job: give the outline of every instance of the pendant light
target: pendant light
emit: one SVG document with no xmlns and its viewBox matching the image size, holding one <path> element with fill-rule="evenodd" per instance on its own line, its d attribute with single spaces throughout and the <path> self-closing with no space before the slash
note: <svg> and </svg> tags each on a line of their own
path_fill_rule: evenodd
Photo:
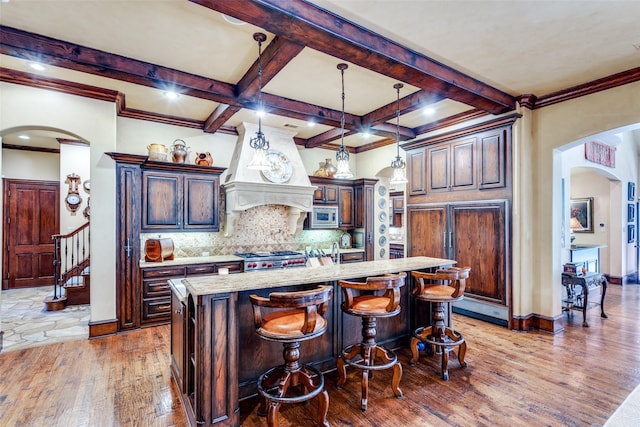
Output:
<svg viewBox="0 0 640 427">
<path fill-rule="evenodd" d="M 266 34 L 257 32 L 253 34 L 253 38 L 258 42 L 258 130 L 255 136 L 249 140 L 250 147 L 254 149 L 254 154 L 252 160 L 247 166 L 249 169 L 258 170 L 267 170 L 271 167 L 267 159 L 267 152 L 269 148 L 269 143 L 261 129 L 261 120 L 264 110 L 261 91 L 262 89 L 262 76 L 261 53 L 261 48 L 262 44 L 266 39 Z"/>
<path fill-rule="evenodd" d="M 400 116 L 400 90 L 404 85 L 400 83 L 396 83 L 393 87 L 396 89 L 397 95 L 396 128 L 396 140 L 397 154 L 395 158 L 391 163 L 391 167 L 393 170 L 393 174 L 390 181 L 390 185 L 399 185 L 408 183 L 406 176 L 406 166 L 405 161 L 401 158 L 399 154 L 400 130 L 400 126 L 399 122 Z"/>
<path fill-rule="evenodd" d="M 345 179 L 349 179 L 354 176 L 349 167 L 349 152 L 345 149 L 344 142 L 345 111 L 344 73 L 344 70 L 348 68 L 347 63 L 339 63 L 337 66 L 341 73 L 342 92 L 341 96 L 342 100 L 341 132 L 341 145 L 339 150 L 336 155 L 336 166 L 337 170 L 334 176 L 336 178 Z"/>
</svg>

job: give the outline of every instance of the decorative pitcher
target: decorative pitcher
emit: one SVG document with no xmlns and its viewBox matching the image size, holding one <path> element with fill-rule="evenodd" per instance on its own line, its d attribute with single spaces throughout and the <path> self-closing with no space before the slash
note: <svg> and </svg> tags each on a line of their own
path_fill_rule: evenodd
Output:
<svg viewBox="0 0 640 427">
<path fill-rule="evenodd" d="M 328 177 L 331 178 L 334 176 L 337 171 L 337 169 L 332 163 L 332 159 L 327 157 L 326 162 L 324 168 Z"/>
<path fill-rule="evenodd" d="M 180 163 L 185 163 L 187 159 L 188 155 L 188 147 L 186 147 L 186 143 L 180 139 L 176 139 L 173 144 L 171 152 L 173 162 Z"/>
<path fill-rule="evenodd" d="M 196 155 L 195 164 L 200 165 L 207 166 L 211 166 L 213 163 L 213 159 L 209 151 L 205 153 L 196 153 Z"/>
</svg>

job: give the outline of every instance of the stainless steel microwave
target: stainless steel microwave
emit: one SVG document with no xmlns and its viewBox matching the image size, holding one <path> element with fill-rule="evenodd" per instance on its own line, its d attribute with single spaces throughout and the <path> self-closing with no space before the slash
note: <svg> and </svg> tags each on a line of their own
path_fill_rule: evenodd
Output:
<svg viewBox="0 0 640 427">
<path fill-rule="evenodd" d="M 313 206 L 310 219 L 310 224 L 311 228 L 322 229 L 334 229 L 339 227 L 338 206 Z"/>
</svg>

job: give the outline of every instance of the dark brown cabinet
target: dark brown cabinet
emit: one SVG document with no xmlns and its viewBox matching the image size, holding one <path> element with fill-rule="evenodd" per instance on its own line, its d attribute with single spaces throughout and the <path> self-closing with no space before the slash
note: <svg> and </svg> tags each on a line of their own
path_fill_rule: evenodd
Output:
<svg viewBox="0 0 640 427">
<path fill-rule="evenodd" d="M 337 205 L 338 201 L 338 190 L 339 186 L 335 184 L 326 184 L 318 181 L 318 179 L 314 179 L 314 177 L 310 177 L 312 184 L 318 186 L 314 192 L 314 196 L 313 198 L 314 204 L 326 204 Z"/>
<path fill-rule="evenodd" d="M 156 270 L 146 271 L 140 268 L 141 251 L 139 234 L 143 231 L 219 231 L 219 177 L 225 168 L 209 167 L 177 163 L 149 161 L 147 156 L 111 152 L 106 154 L 116 161 L 116 207 L 117 211 L 116 226 L 117 239 L 116 268 L 116 308 L 117 330 L 121 331 L 168 322 L 170 318 L 170 295 L 167 279 L 174 277 L 182 277 L 191 274 L 179 266 L 180 271 L 162 271 L 163 267 L 149 267 Z M 241 262 L 230 265 L 230 272 L 242 271 Z M 214 274 L 218 265 L 213 265 Z"/>
<path fill-rule="evenodd" d="M 355 208 L 355 227 L 363 229 L 364 235 L 364 240 L 363 244 L 365 251 L 365 261 L 369 261 L 374 260 L 374 190 L 377 180 L 373 179 L 359 179 L 354 182 Z"/>
<path fill-rule="evenodd" d="M 465 299 L 459 305 L 465 314 L 480 315 L 502 325 L 505 319 L 508 327 L 511 323 L 509 309 L 511 288 L 510 253 L 512 183 L 511 150 L 512 125 L 520 115 L 513 114 L 402 145 L 407 152 L 408 175 L 406 219 L 407 229 L 407 256 L 422 255 L 456 260 L 458 266 L 471 266 L 471 274 L 466 284 Z"/>
<path fill-rule="evenodd" d="M 340 263 L 343 264 L 348 263 L 363 262 L 365 259 L 365 253 L 363 252 L 354 252 L 350 253 L 341 253 L 340 256 Z"/>
<path fill-rule="evenodd" d="M 477 183 L 475 167 L 476 138 L 472 137 L 449 143 L 428 147 L 426 152 L 427 172 L 426 176 L 427 192 L 473 190 L 477 188 Z"/>
<path fill-rule="evenodd" d="M 338 200 L 339 222 L 340 229 L 350 229 L 354 228 L 355 223 L 354 200 L 354 189 L 350 186 L 340 186 L 338 189 Z"/>
<path fill-rule="evenodd" d="M 454 132 L 425 140 L 415 141 L 402 146 L 407 152 L 407 165 L 409 181 L 407 188 L 409 203 L 421 203 L 430 202 L 429 196 L 454 201 L 459 197 L 474 198 L 478 191 L 489 193 L 492 189 L 496 194 L 510 186 L 510 165 L 511 123 L 514 117 L 507 117 L 476 128 L 472 127 L 462 131 Z M 490 197 L 488 193 L 480 198 Z"/>
<path fill-rule="evenodd" d="M 185 344 L 185 340 L 188 335 L 186 330 L 187 320 L 187 312 L 185 304 L 181 300 L 176 292 L 171 292 L 171 367 L 174 372 L 173 378 L 176 380 L 179 391 L 184 394 L 185 355 L 186 351 Z"/>
<path fill-rule="evenodd" d="M 390 213 L 391 221 L 390 225 L 393 227 L 403 227 L 404 205 L 404 192 L 392 192 L 390 195 L 390 202 L 391 206 Z"/>
<path fill-rule="evenodd" d="M 220 268 L 227 268 L 230 273 L 238 273 L 243 271 L 242 265 L 242 261 L 228 261 L 228 262 L 193 264 L 182 266 L 163 267 L 161 266 L 157 267 L 147 266 L 140 269 L 142 278 L 141 320 L 141 324 L 145 326 L 152 324 L 158 324 L 167 323 L 171 318 L 170 303 L 171 305 L 170 294 L 171 296 L 169 281 L 171 279 L 181 278 L 200 275 L 218 274 Z"/>
<path fill-rule="evenodd" d="M 472 273 L 466 284 L 465 295 L 506 306 L 507 284 L 507 265 L 506 260 L 507 246 L 507 201 L 497 201 L 493 202 L 481 202 L 408 207 L 408 256 L 429 256 L 456 260 L 459 266 L 470 266 Z"/>
<path fill-rule="evenodd" d="M 171 172 L 152 170 L 143 170 L 142 175 L 143 188 L 142 197 L 142 231 L 148 232 L 155 231 L 219 231 L 219 173 L 203 174 L 180 172 Z"/>
<path fill-rule="evenodd" d="M 402 244 L 397 244 L 391 243 L 389 249 L 389 258 L 392 259 L 404 258 L 404 245 Z"/>
</svg>

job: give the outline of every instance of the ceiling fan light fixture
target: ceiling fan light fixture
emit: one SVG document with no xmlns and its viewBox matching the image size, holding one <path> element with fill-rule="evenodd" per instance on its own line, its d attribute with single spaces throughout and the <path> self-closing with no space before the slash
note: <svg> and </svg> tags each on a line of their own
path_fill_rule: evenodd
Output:
<svg viewBox="0 0 640 427">
<path fill-rule="evenodd" d="M 400 90 L 404 85 L 400 83 L 396 83 L 393 87 L 396 89 L 397 97 L 396 124 L 396 145 L 397 151 L 395 159 L 391 161 L 391 166 L 393 173 L 390 182 L 391 185 L 399 185 L 406 184 L 408 181 L 406 177 L 406 162 L 399 156 L 400 129 L 399 121 L 400 115 Z"/>
<path fill-rule="evenodd" d="M 258 42 L 258 107 L 257 111 L 258 121 L 258 129 L 255 136 L 249 140 L 249 145 L 254 151 L 252 159 L 247 166 L 249 169 L 256 170 L 269 170 L 271 167 L 267 159 L 267 152 L 269 148 L 269 142 L 262 131 L 261 126 L 262 118 L 264 115 L 264 107 L 261 94 L 262 84 L 261 46 L 266 39 L 266 34 L 257 32 L 253 34 L 254 40 Z"/>
<path fill-rule="evenodd" d="M 348 68 L 347 63 L 339 63 L 337 66 L 341 73 L 341 80 L 342 94 L 341 92 L 342 104 L 341 129 L 341 144 L 340 148 L 336 154 L 336 168 L 337 170 L 333 177 L 340 179 L 350 179 L 354 176 L 349 167 L 349 158 L 350 156 L 344 145 L 345 108 L 344 74 L 344 70 Z"/>
</svg>

